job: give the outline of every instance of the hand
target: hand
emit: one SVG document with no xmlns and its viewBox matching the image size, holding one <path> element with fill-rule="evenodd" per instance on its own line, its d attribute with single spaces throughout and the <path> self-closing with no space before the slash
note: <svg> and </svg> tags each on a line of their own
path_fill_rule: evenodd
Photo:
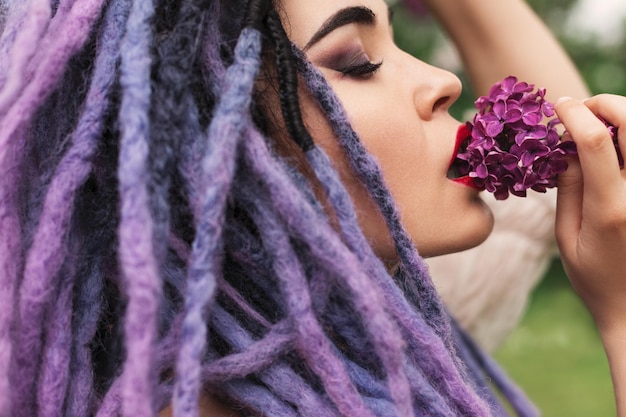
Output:
<svg viewBox="0 0 626 417">
<path fill-rule="evenodd" d="M 569 137 L 577 144 L 579 158 L 571 158 L 568 170 L 559 177 L 557 204 L 556 235 L 565 269 L 575 290 L 585 303 L 594 317 L 601 333 L 610 333 L 617 328 L 623 328 L 626 322 L 626 173 L 620 168 L 616 151 L 608 130 L 596 115 L 618 128 L 619 145 L 622 153 L 626 153 L 626 97 L 611 95 L 599 95 L 583 101 L 566 98 L 560 99 L 556 104 L 557 114 L 567 129 Z"/>
</svg>

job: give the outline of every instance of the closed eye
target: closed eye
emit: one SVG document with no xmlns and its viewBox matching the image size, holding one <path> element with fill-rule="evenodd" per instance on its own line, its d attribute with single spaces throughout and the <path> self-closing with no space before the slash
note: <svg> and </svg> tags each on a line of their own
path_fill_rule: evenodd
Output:
<svg viewBox="0 0 626 417">
<path fill-rule="evenodd" d="M 379 70 L 382 65 L 382 61 L 376 63 L 369 61 L 366 61 L 338 68 L 336 70 L 346 76 L 358 79 L 369 79 Z"/>
</svg>

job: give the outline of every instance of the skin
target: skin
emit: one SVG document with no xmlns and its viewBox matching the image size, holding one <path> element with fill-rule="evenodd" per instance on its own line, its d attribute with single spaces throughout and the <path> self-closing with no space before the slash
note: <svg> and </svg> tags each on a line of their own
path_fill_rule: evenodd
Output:
<svg viewBox="0 0 626 417">
<path fill-rule="evenodd" d="M 460 123 L 447 112 L 461 92 L 461 82 L 451 73 L 429 65 L 400 50 L 394 43 L 389 21 L 387 5 L 381 0 L 322 0 L 314 2 L 283 0 L 282 17 L 289 36 L 307 55 L 310 61 L 324 74 L 344 106 L 352 124 L 368 151 L 376 157 L 382 169 L 384 178 L 399 208 L 403 222 L 422 256 L 431 256 L 458 251 L 477 245 L 489 235 L 493 224 L 492 215 L 474 189 L 451 181 L 446 176 L 455 147 L 456 132 Z M 359 214 L 360 223 L 376 254 L 389 264 L 394 262 L 396 254 L 385 223 L 367 192 L 354 176 L 335 138 L 320 112 L 304 99 L 305 122 L 318 144 L 329 154 L 349 191 Z M 311 45 L 309 41 L 331 16 L 342 9 L 355 6 L 366 7 L 376 15 L 374 23 L 352 23 L 339 27 Z M 377 71 L 364 77 L 342 73 L 346 63 L 368 62 L 383 63 Z"/>
<path fill-rule="evenodd" d="M 578 158 L 572 160 L 567 172 L 560 176 L 557 199 L 556 237 L 566 271 L 574 289 L 589 309 L 596 323 L 607 354 L 613 380 L 617 406 L 618 416 L 626 416 L 626 358 L 623 353 L 626 346 L 626 282 L 624 275 L 626 264 L 624 253 L 626 246 L 626 171 L 620 169 L 612 140 L 607 130 L 596 116 L 601 117 L 618 128 L 618 140 L 622 155 L 626 150 L 626 97 L 604 94 L 582 101 L 569 98 L 560 99 L 556 105 L 557 114 L 567 128 L 571 139 L 577 143 Z"/>
</svg>

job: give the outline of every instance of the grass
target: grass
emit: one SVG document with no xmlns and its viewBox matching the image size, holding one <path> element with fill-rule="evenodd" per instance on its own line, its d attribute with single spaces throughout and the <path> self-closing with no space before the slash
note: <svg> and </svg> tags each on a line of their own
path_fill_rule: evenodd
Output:
<svg viewBox="0 0 626 417">
<path fill-rule="evenodd" d="M 534 293 L 525 316 L 520 325 L 495 354 L 496 358 L 513 379 L 523 388 L 545 417 L 599 417 L 612 416 L 616 414 L 608 364 L 602 346 L 590 315 L 570 287 L 560 261 L 556 260 L 552 265 L 546 276 Z"/>
</svg>

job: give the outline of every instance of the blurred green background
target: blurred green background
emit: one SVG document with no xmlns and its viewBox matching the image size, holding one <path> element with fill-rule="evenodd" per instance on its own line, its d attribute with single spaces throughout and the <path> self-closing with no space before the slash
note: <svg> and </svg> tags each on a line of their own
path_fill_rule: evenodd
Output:
<svg viewBox="0 0 626 417">
<path fill-rule="evenodd" d="M 555 260 L 552 266 L 534 293 L 527 311 L 522 322 L 494 356 L 508 372 L 512 379 L 521 386 L 546 417 L 603 417 L 616 415 L 608 363 L 591 317 L 571 288 L 559 260 Z"/>
<path fill-rule="evenodd" d="M 495 354 L 496 358 L 539 408 L 545 417 L 592 417 L 615 416 L 615 411 L 610 374 L 604 351 L 591 317 L 571 289 L 559 260 L 555 259 L 550 269 L 534 293 L 522 322 L 501 348 Z M 528 0 L 528 2 L 548 24 L 573 59 L 593 94 L 607 92 L 626 95 L 626 22 L 623 17 L 626 12 L 626 0 L 613 1 L 613 7 L 610 0 Z M 468 111 L 472 112 L 475 97 L 461 68 L 457 68 L 445 38 L 436 22 L 426 15 L 417 18 L 396 4 L 394 29 L 397 44 L 420 59 L 454 70 L 464 83 L 464 93 L 451 111 L 458 118 L 463 120 Z M 600 12 L 595 18 L 589 11 L 604 12 L 604 21 Z M 584 8 L 578 1 L 596 9 Z"/>
</svg>

